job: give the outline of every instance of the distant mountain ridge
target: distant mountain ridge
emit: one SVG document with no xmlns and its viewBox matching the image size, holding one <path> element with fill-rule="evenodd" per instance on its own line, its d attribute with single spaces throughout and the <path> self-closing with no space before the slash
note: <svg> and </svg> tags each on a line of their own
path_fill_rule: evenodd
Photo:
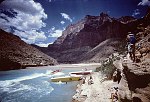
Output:
<svg viewBox="0 0 150 102">
<path fill-rule="evenodd" d="M 103 59 L 106 58 L 112 54 L 112 53 L 121 51 L 124 49 L 126 42 L 125 44 L 126 35 L 130 32 L 135 33 L 135 34 L 141 30 L 139 28 L 148 26 L 150 23 L 150 8 L 147 13 L 143 18 L 137 19 L 131 16 L 124 16 L 120 18 L 115 18 L 111 17 L 107 14 L 102 12 L 99 16 L 95 16 L 87 15 L 87 16 L 76 23 L 70 25 L 63 31 L 62 36 L 59 37 L 54 43 L 49 45 L 48 48 L 40 48 L 40 50 L 58 60 L 58 62 L 65 63 L 71 63 L 90 62 L 99 62 Z M 100 46 L 100 44 L 106 42 L 104 46 Z M 119 46 L 114 46 L 113 43 L 117 42 L 114 44 Z M 97 49 L 98 50 L 93 50 L 93 49 Z"/>
<path fill-rule="evenodd" d="M 122 23 L 118 20 L 114 18 L 109 17 L 109 15 L 105 13 L 101 13 L 100 16 L 93 16 L 87 15 L 85 18 L 78 22 L 79 23 L 69 25 L 63 32 L 61 37 L 58 38 L 54 43 L 55 44 L 49 45 L 49 49 L 56 50 L 54 49 L 64 50 L 68 49 L 77 48 L 85 46 L 95 47 L 96 46 L 101 42 L 107 39 L 112 38 L 116 38 L 114 37 L 120 38 L 125 37 L 127 32 L 128 32 L 127 27 L 126 25 Z"/>
<path fill-rule="evenodd" d="M 28 66 L 35 66 L 52 65 L 57 64 L 57 61 L 51 57 L 47 55 L 35 48 L 31 46 L 23 41 L 17 36 L 10 33 L 8 33 L 0 29 L 0 70 L 4 70 L 19 69 L 24 68 Z"/>
<path fill-rule="evenodd" d="M 31 45 L 34 47 L 38 49 L 48 55 L 54 58 L 60 63 L 71 63 L 92 62 L 101 62 L 101 60 L 106 58 L 112 54 L 113 53 L 118 52 L 124 49 L 126 35 L 130 32 L 136 33 L 140 31 L 141 27 L 145 27 L 150 24 L 150 11 L 148 11 L 146 15 L 143 18 L 137 19 L 131 16 L 126 16 L 119 18 L 115 18 L 111 17 L 107 14 L 102 12 L 99 16 L 94 16 L 88 15 L 76 23 L 70 25 L 63 31 L 62 36 L 61 36 L 52 44 L 51 44 L 46 48 L 40 47 L 35 45 Z"/>
<path fill-rule="evenodd" d="M 32 45 L 48 55 L 53 57 L 53 58 L 57 59 L 58 62 L 63 63 L 71 63 L 90 62 L 100 62 L 102 57 L 105 58 L 109 56 L 110 54 L 115 52 L 119 50 L 118 49 L 116 46 L 112 46 L 111 43 L 115 42 L 116 41 L 119 45 L 121 40 L 126 38 L 126 34 L 132 30 L 128 27 L 133 24 L 130 22 L 135 22 L 138 20 L 133 17 L 127 16 L 126 16 L 119 18 L 120 19 L 111 17 L 107 14 L 102 12 L 99 16 L 95 16 L 87 15 L 82 19 L 76 23 L 70 25 L 63 31 L 62 36 L 59 37 L 54 43 L 49 45 L 48 48 L 43 48 L 36 46 Z M 106 48 L 108 51 L 110 47 L 112 49 L 109 51 L 109 54 L 103 50 L 104 52 L 99 51 L 99 52 L 97 51 L 93 53 L 92 49 L 96 48 L 99 49 L 103 49 L 96 47 L 102 42 L 109 39 L 111 39 L 107 42 L 110 44 L 107 44 L 105 43 L 104 49 Z M 96 57 L 96 56 L 98 53 L 99 57 L 100 58 Z M 100 52 L 103 53 L 103 55 L 101 54 L 100 53 Z M 95 53 L 95 57 L 94 56 Z"/>
</svg>

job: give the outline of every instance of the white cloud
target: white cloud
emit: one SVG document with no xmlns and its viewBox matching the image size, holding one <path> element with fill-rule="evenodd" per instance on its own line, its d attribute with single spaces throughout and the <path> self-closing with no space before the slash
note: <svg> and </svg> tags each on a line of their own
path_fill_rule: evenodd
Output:
<svg viewBox="0 0 150 102">
<path fill-rule="evenodd" d="M 0 16 L 6 18 L 7 20 L 0 18 L 0 28 L 5 29 L 3 30 L 11 31 L 10 28 L 12 26 L 20 30 L 14 30 L 15 32 L 13 33 L 21 37 L 25 42 L 30 43 L 34 43 L 36 42 L 45 40 L 46 38 L 45 33 L 40 30 L 41 28 L 46 26 L 46 24 L 42 21 L 45 19 L 47 19 L 47 14 L 45 14 L 44 10 L 41 5 L 40 3 L 37 3 L 32 0 L 6 0 L 1 4 L 0 8 L 4 10 L 14 9 L 13 10 L 18 13 L 17 14 L 15 17 L 9 17 L 1 12 Z M 6 21 L 8 20 L 9 22 Z"/>
<path fill-rule="evenodd" d="M 51 3 L 52 2 L 57 1 L 55 0 L 45 0 Z"/>
<path fill-rule="evenodd" d="M 49 0 L 47 1 L 52 2 L 52 0 Z"/>
<path fill-rule="evenodd" d="M 65 22 L 63 21 L 59 22 L 63 25 Z"/>
<path fill-rule="evenodd" d="M 8 9 L 14 9 L 27 14 L 35 15 L 39 14 L 39 16 L 43 18 L 47 18 L 47 16 L 44 12 L 44 10 L 41 5 L 40 3 L 37 3 L 32 0 L 4 0 L 6 1 L 2 2 L 1 6 Z"/>
<path fill-rule="evenodd" d="M 41 43 L 35 44 L 41 47 L 48 47 L 49 44 L 54 44 L 52 43 L 45 43 L 39 42 Z"/>
<path fill-rule="evenodd" d="M 134 11 L 132 15 L 134 17 L 140 14 L 140 13 L 139 9 L 138 9 L 134 10 Z"/>
<path fill-rule="evenodd" d="M 15 29 L 15 34 L 22 37 L 21 38 L 21 39 L 30 44 L 32 43 L 36 43 L 40 41 L 45 41 L 47 38 L 44 33 L 45 32 L 39 31 L 41 32 L 38 32 L 35 30 L 23 32 L 16 30 Z"/>
<path fill-rule="evenodd" d="M 147 5 L 150 6 L 150 1 L 148 0 L 143 0 L 137 5 L 143 5 L 143 6 Z"/>
<path fill-rule="evenodd" d="M 54 25 L 51 29 L 52 31 L 56 29 L 55 28 Z"/>
<path fill-rule="evenodd" d="M 62 34 L 63 30 L 58 29 L 56 30 L 52 33 L 50 33 L 49 37 L 60 37 Z"/>
<path fill-rule="evenodd" d="M 63 30 L 61 29 L 57 29 L 54 27 L 53 27 L 48 31 L 49 35 L 48 37 L 60 37 L 61 36 L 64 29 Z"/>
<path fill-rule="evenodd" d="M 72 21 L 72 20 L 68 14 L 64 13 L 60 13 L 63 18 L 70 21 L 71 23 Z"/>
</svg>

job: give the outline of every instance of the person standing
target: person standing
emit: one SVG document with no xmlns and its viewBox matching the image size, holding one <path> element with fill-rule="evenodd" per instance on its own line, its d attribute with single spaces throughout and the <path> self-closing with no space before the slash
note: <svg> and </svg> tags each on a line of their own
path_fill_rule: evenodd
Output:
<svg viewBox="0 0 150 102">
<path fill-rule="evenodd" d="M 134 63 L 135 59 L 135 46 L 136 40 L 135 35 L 130 32 L 129 33 L 127 36 L 127 40 L 128 52 L 130 56 L 131 60 L 133 60 Z"/>
<path fill-rule="evenodd" d="M 117 71 L 117 75 L 116 73 L 118 84 L 119 84 L 122 77 L 121 74 L 121 72 L 118 68 Z"/>
</svg>

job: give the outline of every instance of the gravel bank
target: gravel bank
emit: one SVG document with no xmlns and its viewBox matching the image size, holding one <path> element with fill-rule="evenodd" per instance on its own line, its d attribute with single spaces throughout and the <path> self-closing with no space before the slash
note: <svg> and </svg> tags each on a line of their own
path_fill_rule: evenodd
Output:
<svg viewBox="0 0 150 102">
<path fill-rule="evenodd" d="M 77 85 L 77 88 L 76 93 L 73 97 L 73 101 L 71 102 L 112 102 L 111 96 L 112 90 L 113 92 L 113 87 L 118 87 L 118 84 L 117 83 L 112 81 L 113 80 L 106 80 L 104 76 L 103 77 L 100 73 L 96 72 L 94 72 L 90 75 L 84 77 L 86 77 L 84 85 L 82 81 L 79 82 L 81 83 Z M 93 83 L 94 84 L 90 84 L 89 81 L 91 75 Z"/>
</svg>

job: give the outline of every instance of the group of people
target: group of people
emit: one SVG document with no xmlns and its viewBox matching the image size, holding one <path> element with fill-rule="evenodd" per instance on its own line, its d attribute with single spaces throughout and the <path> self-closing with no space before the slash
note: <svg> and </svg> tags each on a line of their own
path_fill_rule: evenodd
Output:
<svg viewBox="0 0 150 102">
<path fill-rule="evenodd" d="M 113 87 L 112 89 L 113 93 L 112 91 L 111 96 L 112 102 L 114 102 L 118 101 L 119 98 L 118 95 L 119 97 L 118 92 L 118 87 Z"/>
<path fill-rule="evenodd" d="M 134 34 L 130 32 L 129 32 L 127 36 L 127 40 L 126 38 L 127 42 L 127 50 L 129 54 L 130 59 L 134 62 L 136 61 L 135 52 L 135 47 L 136 39 Z M 113 92 L 111 93 L 111 97 L 112 101 L 113 102 L 118 100 L 118 87 L 116 87 L 112 88 Z M 115 72 L 117 73 L 113 73 L 116 75 L 113 75 L 114 79 L 113 80 L 118 82 L 119 85 L 122 75 L 121 77 L 121 73 L 119 69 L 118 68 Z"/>
<path fill-rule="evenodd" d="M 119 98 L 118 95 L 119 97 L 118 92 L 118 87 L 115 87 L 111 88 L 112 93 L 111 94 L 111 96 L 112 102 L 114 102 L 118 101 Z M 121 71 L 118 69 L 114 72 L 113 77 L 113 81 L 118 83 L 119 84 L 122 77 L 121 75 Z"/>
<path fill-rule="evenodd" d="M 92 76 L 90 76 L 90 79 L 88 81 L 88 85 L 94 84 Z"/>
</svg>

